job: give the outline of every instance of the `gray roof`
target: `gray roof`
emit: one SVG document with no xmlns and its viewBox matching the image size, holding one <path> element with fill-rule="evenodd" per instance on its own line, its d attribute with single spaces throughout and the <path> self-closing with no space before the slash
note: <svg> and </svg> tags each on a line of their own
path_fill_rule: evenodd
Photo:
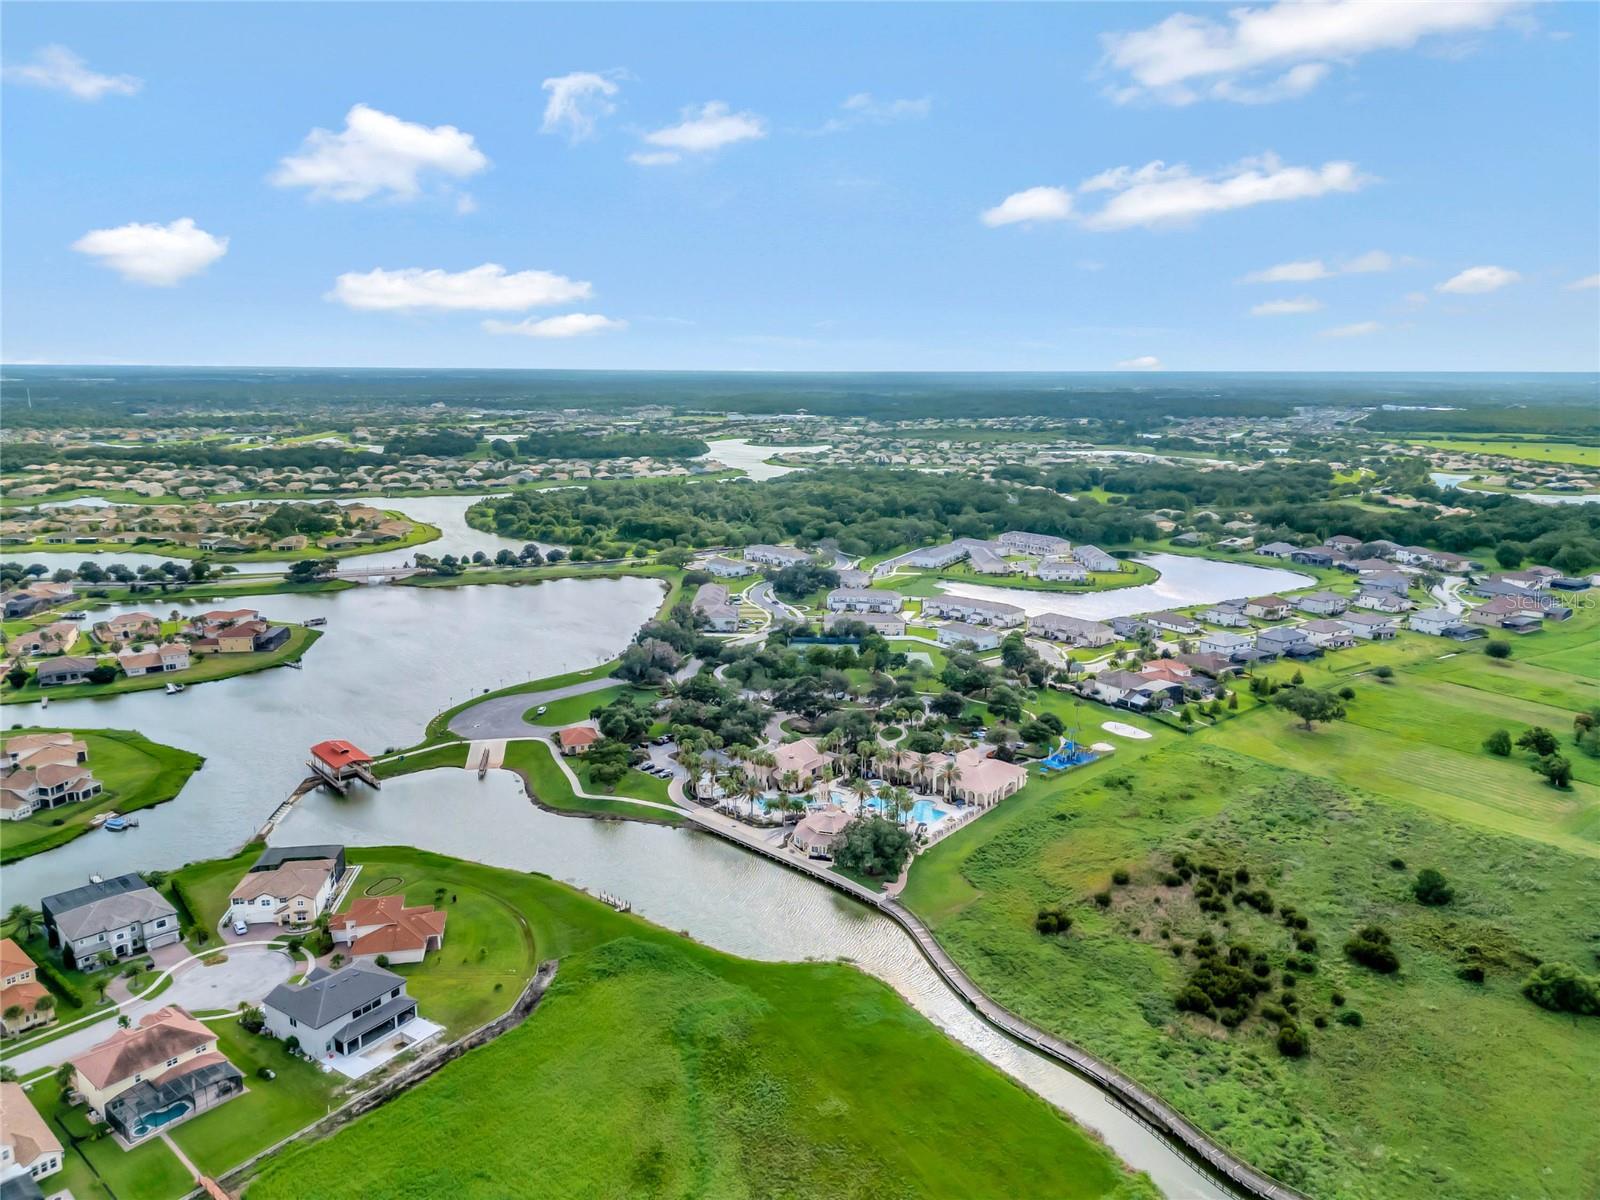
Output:
<svg viewBox="0 0 1600 1200">
<path fill-rule="evenodd" d="M 1299 628 L 1289 627 L 1287 628 L 1274 628 L 1261 631 L 1257 638 L 1258 643 L 1265 642 L 1269 644 L 1277 643 L 1287 645 L 1298 643 L 1307 639 L 1307 635 Z"/>
<path fill-rule="evenodd" d="M 90 657 L 62 657 L 40 663 L 37 669 L 40 674 L 48 675 L 78 673 L 85 673 L 94 669 L 98 664 L 98 660 Z"/>
<path fill-rule="evenodd" d="M 274 870 L 285 862 L 323 860 L 341 861 L 345 852 L 345 846 L 334 844 L 271 847 L 265 850 L 250 868 L 251 872 Z"/>
<path fill-rule="evenodd" d="M 1109 635 L 1114 632 L 1109 626 L 1099 622 L 1054 612 L 1045 612 L 1030 619 L 1030 625 L 1039 628 L 1074 631 L 1088 635 Z"/>
<path fill-rule="evenodd" d="M 394 988 L 404 986 L 404 978 L 387 969 L 357 961 L 332 972 L 319 969 L 313 972 L 302 985 L 281 984 L 265 998 L 264 1005 L 292 1018 L 312 1029 L 321 1029 L 347 1018 L 355 1009 L 382 997 Z"/>
<path fill-rule="evenodd" d="M 59 893 L 46 896 L 40 901 L 41 912 L 48 918 L 101 899 L 145 888 L 147 884 L 138 873 L 130 873 L 84 885 Z"/>
<path fill-rule="evenodd" d="M 176 908 L 152 888 L 145 886 L 140 889 L 99 899 L 59 913 L 55 916 L 55 925 L 61 938 L 67 941 L 75 941 L 86 936 L 166 917 L 176 918 Z"/>
</svg>

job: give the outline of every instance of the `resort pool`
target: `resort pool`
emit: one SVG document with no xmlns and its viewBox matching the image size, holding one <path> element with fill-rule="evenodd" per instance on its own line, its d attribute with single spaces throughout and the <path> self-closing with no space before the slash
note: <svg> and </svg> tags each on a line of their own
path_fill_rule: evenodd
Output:
<svg viewBox="0 0 1600 1200">
<path fill-rule="evenodd" d="M 948 817 L 949 812 L 926 799 L 917 799 L 911 809 L 909 820 L 911 825 L 925 824 L 931 828 Z M 867 799 L 866 806 L 881 813 L 885 812 L 885 802 L 880 796 Z M 894 819 L 898 819 L 898 813 L 884 813 Z"/>
<path fill-rule="evenodd" d="M 148 1114 L 136 1123 L 132 1129 L 133 1139 L 141 1139 L 154 1133 L 188 1115 L 193 1108 L 192 1102 L 188 1100 L 181 1100 Z"/>
</svg>

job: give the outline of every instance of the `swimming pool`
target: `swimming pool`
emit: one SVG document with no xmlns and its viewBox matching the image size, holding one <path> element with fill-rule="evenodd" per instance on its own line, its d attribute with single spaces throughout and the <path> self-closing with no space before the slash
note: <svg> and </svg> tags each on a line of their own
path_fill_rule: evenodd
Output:
<svg viewBox="0 0 1600 1200">
<path fill-rule="evenodd" d="M 187 1100 L 180 1100 L 144 1116 L 133 1125 L 132 1133 L 133 1139 L 140 1139 L 158 1131 L 168 1125 L 180 1120 L 192 1110 L 194 1104 Z"/>
<path fill-rule="evenodd" d="M 937 806 L 927 799 L 917 799 L 911 809 L 909 819 L 911 825 L 925 824 L 931 827 L 950 816 L 948 811 Z M 867 807 L 884 814 L 898 820 L 898 813 L 886 812 L 885 801 L 877 796 L 867 799 Z"/>
</svg>

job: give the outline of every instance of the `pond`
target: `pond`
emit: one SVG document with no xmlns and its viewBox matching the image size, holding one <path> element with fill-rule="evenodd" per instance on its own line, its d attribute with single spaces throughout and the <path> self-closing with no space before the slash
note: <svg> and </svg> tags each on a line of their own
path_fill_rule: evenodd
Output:
<svg viewBox="0 0 1600 1200">
<path fill-rule="evenodd" d="M 531 805 L 515 776 L 497 770 L 481 781 L 467 771 L 438 770 L 388 781 L 381 792 L 357 791 L 345 799 L 319 792 L 307 795 L 270 838 L 274 844 L 411 845 L 504 868 L 541 872 L 593 892 L 604 891 L 628 900 L 640 916 L 729 953 L 768 961 L 847 960 L 886 982 L 946 1033 L 1101 1135 L 1126 1162 L 1148 1173 L 1172 1200 L 1219 1200 L 1229 1194 L 1083 1079 L 998 1034 L 970 1012 L 936 975 L 898 925 L 817 882 L 698 831 L 556 816 Z"/>
<path fill-rule="evenodd" d="M 781 454 L 799 454 L 819 452 L 831 448 L 825 444 L 784 446 L 755 445 L 744 439 L 720 439 L 708 442 L 710 453 L 699 457 L 701 461 L 713 460 L 727 467 L 742 470 L 753 480 L 763 481 L 787 474 L 799 468 L 769 463 L 765 460 Z"/>
<path fill-rule="evenodd" d="M 453 588 L 367 587 L 334 593 L 266 596 L 244 600 L 269 618 L 293 622 L 324 617 L 329 622 L 299 671 L 279 668 L 195 686 L 176 696 L 150 690 L 103 699 L 56 700 L 43 711 L 36 705 L 6 705 L 0 715 L 7 728 L 17 724 L 130 729 L 206 756 L 207 762 L 174 801 L 140 813 L 140 827 L 115 835 L 99 831 L 4 868 L 6 904 L 25 902 L 85 882 L 92 871 L 108 876 L 139 868 L 171 868 L 193 860 L 227 854 L 248 839 L 305 776 L 308 747 L 327 738 L 346 738 L 371 753 L 416 742 L 433 715 L 486 690 L 607 662 L 620 652 L 662 601 L 658 580 L 623 578 Z M 211 601 L 156 601 L 106 610 L 194 613 L 216 607 Z"/>
<path fill-rule="evenodd" d="M 1117 617 L 1305 588 L 1316 581 L 1296 571 L 1237 562 L 1166 553 L 1152 553 L 1138 557 L 1161 574 L 1155 583 L 1107 591 L 1081 593 L 1051 592 L 941 581 L 940 589 L 955 596 L 1004 602 L 1021 607 L 1031 616 L 1052 612 L 1101 621 Z"/>
</svg>

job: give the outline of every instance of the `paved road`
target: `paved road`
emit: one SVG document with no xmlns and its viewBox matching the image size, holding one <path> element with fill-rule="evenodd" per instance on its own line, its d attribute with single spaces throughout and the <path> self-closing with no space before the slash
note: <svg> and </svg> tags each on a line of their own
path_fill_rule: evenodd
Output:
<svg viewBox="0 0 1600 1200">
<path fill-rule="evenodd" d="M 227 960 L 209 967 L 196 959 L 180 970 L 170 986 L 153 999 L 129 1001 L 116 1012 L 108 1012 L 103 1020 L 89 1023 L 40 1046 L 8 1055 L 4 1062 L 22 1077 L 55 1066 L 93 1047 L 116 1031 L 118 1014 L 128 1015 L 135 1024 L 146 1014 L 172 1004 L 190 1011 L 230 1010 L 259 1001 L 277 985 L 287 981 L 294 972 L 294 963 L 286 953 L 261 947 L 234 947 L 226 950 Z"/>
<path fill-rule="evenodd" d="M 779 600 L 773 593 L 771 581 L 763 581 L 752 585 L 745 594 L 750 601 L 767 612 L 776 620 L 803 620 L 803 613 Z"/>
<path fill-rule="evenodd" d="M 453 717 L 449 723 L 450 730 L 461 737 L 476 740 L 535 736 L 550 727 L 533 725 L 523 720 L 522 714 L 542 704 L 565 698 L 582 695 L 615 686 L 622 681 L 605 676 L 540 692 L 528 692 L 488 698 Z"/>
</svg>

